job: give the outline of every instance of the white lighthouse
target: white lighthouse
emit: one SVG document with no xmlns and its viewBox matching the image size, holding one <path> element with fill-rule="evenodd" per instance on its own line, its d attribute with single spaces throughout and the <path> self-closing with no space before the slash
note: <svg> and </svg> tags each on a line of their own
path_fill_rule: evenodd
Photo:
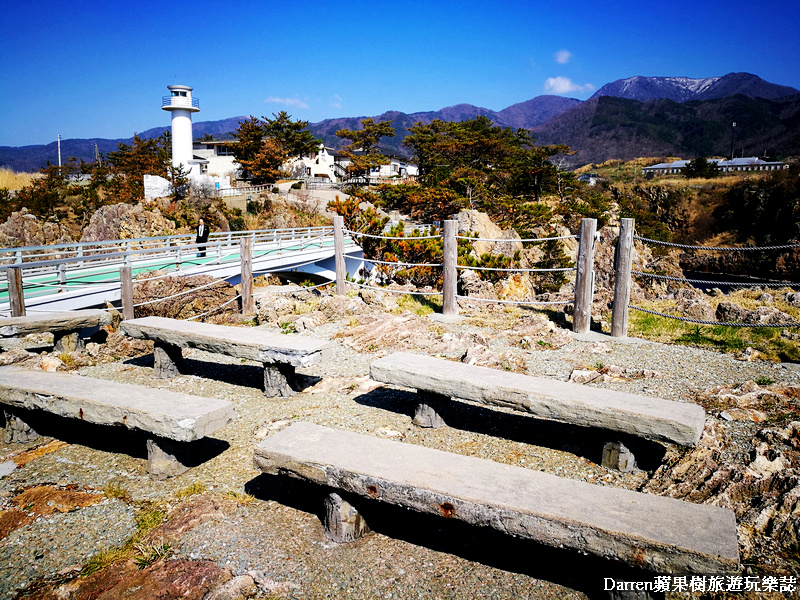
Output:
<svg viewBox="0 0 800 600">
<path fill-rule="evenodd" d="M 169 85 L 170 95 L 162 97 L 162 109 L 171 112 L 172 164 L 176 168 L 180 165 L 193 175 L 199 175 L 199 166 L 193 159 L 193 146 L 191 113 L 200 111 L 199 100 L 192 97 L 192 87 L 184 85 Z"/>
</svg>

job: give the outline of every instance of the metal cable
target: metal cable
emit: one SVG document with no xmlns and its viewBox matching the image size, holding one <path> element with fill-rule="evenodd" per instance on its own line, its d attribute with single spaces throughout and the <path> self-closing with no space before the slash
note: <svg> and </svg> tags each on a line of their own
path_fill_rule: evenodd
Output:
<svg viewBox="0 0 800 600">
<path fill-rule="evenodd" d="M 275 290 L 268 293 L 275 293 L 279 294 L 288 293 L 294 293 L 312 290 L 328 286 L 335 283 L 334 279 L 329 281 L 315 286 L 300 286 L 299 288 L 286 290 Z"/>
<path fill-rule="evenodd" d="M 644 272 L 634 271 L 630 272 L 635 275 L 639 275 L 657 279 L 687 283 L 696 283 L 712 285 L 716 285 L 748 287 L 762 286 L 767 287 L 798 287 L 800 284 L 788 282 L 775 282 L 775 283 L 755 281 L 749 282 L 737 282 L 711 281 L 681 278 Z"/>
<path fill-rule="evenodd" d="M 380 288 L 357 283 L 352 281 L 348 281 L 347 283 L 363 289 L 400 294 L 415 295 L 425 296 L 442 295 L 442 291 L 428 292 L 416 292 L 410 291 L 394 290 L 386 288 Z"/>
<path fill-rule="evenodd" d="M 440 239 L 444 236 L 440 235 L 432 236 L 407 236 L 399 237 L 381 236 L 363 233 L 361 233 L 346 229 L 342 230 L 349 234 L 363 237 L 367 237 L 376 239 L 395 240 L 410 240 L 433 239 Z"/>
<path fill-rule="evenodd" d="M 512 272 L 554 272 L 577 271 L 577 267 L 565 268 L 535 269 L 509 268 L 472 267 L 474 266 L 457 265 L 457 269 L 484 270 L 489 271 Z"/>
<path fill-rule="evenodd" d="M 800 248 L 800 244 L 785 245 L 756 247 L 715 247 L 695 246 L 672 243 L 646 238 L 634 235 L 633 239 L 649 243 L 671 247 L 685 249 L 717 251 L 760 251 L 786 249 Z"/>
<path fill-rule="evenodd" d="M 417 267 L 439 267 L 443 266 L 443 263 L 409 263 L 397 261 L 384 261 L 376 259 L 364 259 L 365 261 L 379 264 L 392 265 L 401 265 Z"/>
<path fill-rule="evenodd" d="M 222 280 L 214 280 L 208 283 L 176 294 L 158 299 L 143 302 L 138 304 L 133 304 L 134 308 L 137 307 L 156 303 L 172 299 L 189 294 L 213 285 L 219 284 Z"/>
<path fill-rule="evenodd" d="M 515 301 L 511 300 L 489 299 L 468 296 L 464 296 L 456 294 L 456 298 L 471 301 L 473 300 L 478 301 L 506 304 L 529 305 L 557 305 L 574 304 L 574 300 L 556 301 Z"/>
<path fill-rule="evenodd" d="M 694 324 L 731 327 L 748 328 L 796 328 L 800 327 L 800 323 L 759 324 L 754 324 L 738 322 L 726 322 L 699 320 L 667 314 L 635 306 L 629 305 L 628 308 L 655 315 L 671 319 Z"/>
<path fill-rule="evenodd" d="M 456 238 L 471 241 L 502 242 L 511 242 L 530 243 L 548 241 L 568 239 L 579 239 L 580 236 L 572 234 L 571 235 L 540 238 L 518 239 L 509 238 L 505 239 L 474 238 L 467 236 L 456 235 Z"/>
<path fill-rule="evenodd" d="M 238 295 L 213 309 L 186 319 L 184 319 L 188 321 L 205 316 L 222 308 L 228 304 L 237 300 L 242 296 L 238 294 Z"/>
</svg>

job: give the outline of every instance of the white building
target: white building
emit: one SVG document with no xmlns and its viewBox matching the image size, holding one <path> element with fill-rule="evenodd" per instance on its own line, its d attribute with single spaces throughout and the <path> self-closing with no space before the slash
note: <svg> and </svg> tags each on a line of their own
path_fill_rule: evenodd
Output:
<svg viewBox="0 0 800 600">
<path fill-rule="evenodd" d="M 721 173 L 752 171 L 770 171 L 788 169 L 789 164 L 779 161 L 765 161 L 757 157 L 743 157 L 729 160 L 709 158 L 707 162 L 716 164 Z M 661 163 L 649 166 L 642 169 L 644 175 L 664 174 L 680 174 L 685 166 L 692 161 L 686 160 L 681 160 L 668 163 Z"/>
<path fill-rule="evenodd" d="M 287 178 L 308 181 L 318 184 L 328 183 L 333 184 L 346 180 L 348 176 L 346 168 L 351 162 L 337 150 L 320 145 L 319 150 L 311 155 L 293 158 L 284 165 Z M 216 178 L 235 178 L 240 171 L 239 165 L 234 161 L 233 148 L 237 140 L 197 140 L 193 146 L 193 160 L 200 164 L 201 172 Z M 373 171 L 368 178 L 376 183 L 384 181 L 415 180 L 419 170 L 416 165 L 401 157 L 387 156 L 390 162 Z"/>
<path fill-rule="evenodd" d="M 167 86 L 171 94 L 162 98 L 162 109 L 171 113 L 172 165 L 176 168 L 181 167 L 191 175 L 200 175 L 201 171 L 199 163 L 193 158 L 192 123 L 191 113 L 200 111 L 198 99 L 192 97 L 192 86 L 176 85 Z"/>
</svg>

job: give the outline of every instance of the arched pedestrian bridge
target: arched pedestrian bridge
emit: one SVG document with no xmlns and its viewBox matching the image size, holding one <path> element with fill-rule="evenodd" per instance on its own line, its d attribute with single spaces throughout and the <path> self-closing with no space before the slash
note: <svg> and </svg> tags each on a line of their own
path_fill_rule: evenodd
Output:
<svg viewBox="0 0 800 600">
<path fill-rule="evenodd" d="M 326 281 L 335 279 L 333 227 L 302 228 L 211 233 L 204 256 L 190 234 L 84 243 L 0 249 L 0 315 L 11 315 L 11 302 L 9 284 L 9 266 L 19 273 L 26 311 L 31 313 L 72 310 L 103 305 L 107 301 L 116 304 L 120 301 L 120 267 L 130 266 L 134 277 L 142 273 L 160 270 L 182 275 L 207 275 L 236 284 L 241 280 L 241 239 L 250 238 L 252 269 L 254 276 L 269 273 L 287 273 L 300 280 Z M 348 273 L 355 274 L 363 264 L 363 255 L 360 247 L 346 235 L 344 248 Z"/>
</svg>

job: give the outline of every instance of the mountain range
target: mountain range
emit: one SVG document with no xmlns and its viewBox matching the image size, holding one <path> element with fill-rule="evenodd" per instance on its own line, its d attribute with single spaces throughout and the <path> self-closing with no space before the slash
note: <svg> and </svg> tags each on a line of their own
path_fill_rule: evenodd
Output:
<svg viewBox="0 0 800 600">
<path fill-rule="evenodd" d="M 497 111 L 462 103 L 435 111 L 410 113 L 391 111 L 372 117 L 377 122 L 391 120 L 397 135 L 392 138 L 383 138 L 381 145 L 384 152 L 408 157 L 409 151 L 402 143 L 410 127 L 417 122 L 429 123 L 433 120 L 460 121 L 485 115 L 498 126 L 530 129 L 538 144 L 567 144 L 576 152 L 569 158 L 572 165 L 596 163 L 615 158 L 628 159 L 644 156 L 681 156 L 685 158 L 714 155 L 768 155 L 777 156 L 800 155 L 800 90 L 771 83 L 749 73 L 732 73 L 724 76 L 699 79 L 681 77 L 631 77 L 604 85 L 586 101 L 558 96 L 542 95 Z M 57 147 L 53 144 L 17 147 L 0 146 L 0 166 L 19 171 L 35 171 L 47 162 L 57 162 Z M 130 143 L 131 139 L 93 139 L 62 139 L 62 156 L 94 161 L 96 151 L 104 153 L 117 150 L 119 142 Z M 330 147 L 341 147 L 343 141 L 334 134 L 339 129 L 359 129 L 364 116 L 329 119 L 308 125 L 308 129 Z M 208 133 L 217 139 L 228 139 L 244 116 L 214 121 L 193 122 L 193 134 L 198 138 Z M 139 133 L 140 138 L 156 137 L 169 128 L 157 127 Z"/>
</svg>

